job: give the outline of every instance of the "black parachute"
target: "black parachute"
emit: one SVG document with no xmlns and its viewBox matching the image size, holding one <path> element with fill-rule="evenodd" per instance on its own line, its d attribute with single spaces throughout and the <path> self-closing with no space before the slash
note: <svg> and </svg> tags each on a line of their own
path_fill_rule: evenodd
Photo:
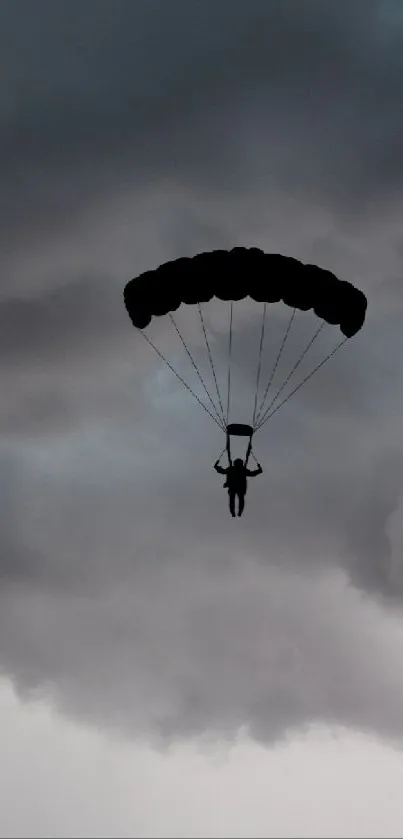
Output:
<svg viewBox="0 0 403 839">
<path fill-rule="evenodd" d="M 133 325 L 138 328 L 175 375 L 211 417 L 227 433 L 227 450 L 229 455 L 229 434 L 243 434 L 250 436 L 248 455 L 251 450 L 252 435 L 326 362 L 347 339 L 355 335 L 364 324 L 367 306 L 366 296 L 349 282 L 339 279 L 331 272 L 312 264 L 305 264 L 297 259 L 278 254 L 268 254 L 257 248 L 236 247 L 231 250 L 216 250 L 166 262 L 154 270 L 147 271 L 127 283 L 124 290 L 124 302 Z M 229 366 L 231 361 L 233 303 L 248 297 L 263 305 L 263 309 L 253 421 L 250 425 L 229 422 L 231 368 L 228 368 L 227 410 L 223 407 L 201 306 L 214 298 L 230 303 Z M 272 375 L 259 408 L 257 401 L 259 387 L 267 306 L 281 301 L 291 309 L 290 321 L 274 366 L 276 371 L 296 310 L 312 310 L 322 323 L 268 406 L 265 405 L 273 377 Z M 154 317 L 169 316 L 195 369 L 214 411 L 210 410 L 158 349 L 145 331 Z M 217 394 L 218 402 L 213 399 L 172 314 L 183 304 L 197 306 L 205 339 Z M 344 339 L 278 405 L 274 404 L 319 333 L 324 323 L 339 327 Z"/>
<path fill-rule="evenodd" d="M 153 316 L 165 315 L 178 309 L 181 303 L 196 304 L 210 301 L 214 296 L 225 301 L 238 301 L 248 296 L 258 302 L 274 303 L 282 300 L 286 305 L 303 310 L 313 309 L 316 315 L 330 324 L 339 325 L 342 333 L 347 337 L 351 337 L 359 331 L 364 322 L 367 305 L 366 296 L 349 282 L 340 280 L 332 273 L 315 265 L 303 263 L 296 259 L 277 254 L 267 254 L 257 248 L 236 247 L 229 251 L 217 250 L 201 253 L 191 258 L 180 258 L 163 264 L 155 270 L 145 272 L 129 282 L 124 289 L 125 305 L 134 326 L 143 329 L 148 326 Z"/>
</svg>

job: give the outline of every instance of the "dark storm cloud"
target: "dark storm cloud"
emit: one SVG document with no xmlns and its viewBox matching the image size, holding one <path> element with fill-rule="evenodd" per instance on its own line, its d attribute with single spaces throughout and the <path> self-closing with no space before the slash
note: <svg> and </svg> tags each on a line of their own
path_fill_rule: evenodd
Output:
<svg viewBox="0 0 403 839">
<path fill-rule="evenodd" d="M 262 177 L 284 186 L 308 190 L 311 198 L 343 205 L 345 212 L 354 201 L 354 214 L 359 216 L 400 184 L 403 124 L 400 105 L 402 68 L 401 27 L 385 26 L 381 4 L 368 0 L 344 6 L 333 3 L 306 2 L 303 6 L 272 2 L 236 3 L 175 3 L 22 3 L 3 4 L 0 12 L 3 44 L 2 127 L 2 236 L 5 253 L 28 235 L 71 223 L 86 207 L 107 194 L 117 180 L 148 182 L 162 177 L 203 183 L 218 191 L 224 184 L 261 183 Z"/>
<path fill-rule="evenodd" d="M 403 494 L 401 416 L 401 231 L 398 189 L 401 182 L 403 133 L 401 95 L 403 33 L 400 24 L 390 25 L 398 6 L 373 3 L 150 3 L 11 3 L 0 6 L 2 48 L 1 221 L 2 299 L 0 305 L 0 373 L 4 398 L 0 409 L 2 482 L 0 650 L 2 666 L 14 675 L 21 689 L 46 687 L 65 709 L 141 734 L 159 730 L 171 736 L 247 725 L 256 736 L 269 739 L 310 720 L 337 721 L 401 737 L 403 676 L 396 639 L 381 610 L 348 584 L 386 604 L 403 594 L 397 518 Z M 370 291 L 370 313 L 365 329 L 268 427 L 255 444 L 266 473 L 250 487 L 245 520 L 231 522 L 226 507 L 227 500 L 210 463 L 219 452 L 221 437 L 147 354 L 124 313 L 120 291 L 129 276 L 177 255 L 248 242 L 320 262 Z M 255 324 L 240 325 L 239 388 L 246 391 Z M 218 329 L 215 350 L 220 361 L 228 348 Z"/>
<path fill-rule="evenodd" d="M 119 291 L 109 278 L 98 277 L 70 280 L 58 288 L 49 290 L 31 299 L 10 299 L 0 303 L 0 364 L 6 366 L 18 366 L 23 361 L 29 361 L 33 366 L 62 365 L 68 352 L 68 363 L 77 363 L 77 357 L 91 353 L 91 344 L 95 344 L 97 353 L 104 347 L 107 354 L 110 349 L 106 345 L 109 340 L 115 340 L 124 319 Z"/>
</svg>

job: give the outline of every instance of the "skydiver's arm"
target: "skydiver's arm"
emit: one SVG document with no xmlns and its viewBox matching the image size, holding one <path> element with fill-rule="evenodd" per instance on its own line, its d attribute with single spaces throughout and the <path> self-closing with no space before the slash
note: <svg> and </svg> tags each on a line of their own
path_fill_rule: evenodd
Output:
<svg viewBox="0 0 403 839">
<path fill-rule="evenodd" d="M 227 474 L 227 468 L 224 468 L 219 465 L 219 461 L 216 461 L 215 465 L 214 463 L 214 468 L 218 473 L 223 474 Z"/>
<path fill-rule="evenodd" d="M 253 477 L 258 475 L 262 473 L 264 471 L 263 470 L 260 464 L 257 464 L 258 468 L 255 470 L 250 470 L 246 469 L 246 475 L 249 477 Z"/>
</svg>

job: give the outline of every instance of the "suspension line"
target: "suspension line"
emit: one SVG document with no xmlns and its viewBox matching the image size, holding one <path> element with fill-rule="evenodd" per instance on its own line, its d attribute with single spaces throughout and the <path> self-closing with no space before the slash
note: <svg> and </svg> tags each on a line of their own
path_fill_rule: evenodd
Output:
<svg viewBox="0 0 403 839">
<path fill-rule="evenodd" d="M 172 323 L 192 364 L 204 389 L 216 415 L 220 423 L 223 421 L 215 404 L 209 392 L 202 376 L 193 357 L 188 348 L 184 338 L 179 329 L 171 313 L 168 314 Z"/>
<path fill-rule="evenodd" d="M 256 415 L 258 394 L 260 379 L 262 357 L 262 353 L 264 337 L 265 329 L 267 307 L 267 303 L 265 301 L 263 309 L 262 322 L 260 340 L 259 355 L 257 372 L 256 383 L 254 406 L 252 424 L 253 428 L 255 425 Z"/>
<path fill-rule="evenodd" d="M 232 338 L 233 316 L 233 303 L 231 300 L 230 309 L 230 328 L 229 333 L 228 356 L 228 366 L 227 389 L 227 403 L 226 424 L 228 425 L 229 420 L 230 404 L 231 377 L 231 367 L 232 345 Z"/>
<path fill-rule="evenodd" d="M 173 373 L 181 383 L 191 394 L 203 409 L 222 430 L 225 431 L 225 426 L 220 422 L 216 418 L 204 404 L 198 396 L 179 374 L 163 354 L 156 346 L 151 339 L 147 336 L 143 330 L 138 330 L 143 337 L 153 348 L 157 354 Z"/>
<path fill-rule="evenodd" d="M 225 416 L 222 401 L 215 370 L 211 351 L 207 335 L 207 333 L 200 303 L 199 302 L 198 307 L 200 319 L 204 335 L 206 346 L 210 362 L 211 367 L 216 389 L 218 399 L 221 411 L 221 418 L 224 425 L 225 423 Z"/>
<path fill-rule="evenodd" d="M 264 413 L 260 418 L 258 425 L 260 428 L 261 423 L 265 421 L 265 419 L 269 414 L 274 403 L 277 399 L 280 394 L 284 389 L 299 366 L 310 348 L 319 335 L 322 330 L 324 326 L 325 322 L 323 319 L 320 325 L 308 343 L 304 350 L 300 356 L 297 360 L 290 372 L 282 384 L 266 409 Z"/>
<path fill-rule="evenodd" d="M 335 354 L 344 344 L 348 338 L 344 338 L 312 371 L 292 390 L 290 394 L 275 407 L 259 424 L 256 429 L 256 431 L 260 430 L 265 423 L 284 405 L 288 402 L 291 397 Z"/>
<path fill-rule="evenodd" d="M 261 416 L 264 405 L 276 371 L 282 354 L 291 329 L 294 319 L 296 312 L 296 308 L 294 308 L 290 317 L 282 343 L 278 352 L 276 360 L 268 383 L 254 423 L 258 424 Z"/>
</svg>

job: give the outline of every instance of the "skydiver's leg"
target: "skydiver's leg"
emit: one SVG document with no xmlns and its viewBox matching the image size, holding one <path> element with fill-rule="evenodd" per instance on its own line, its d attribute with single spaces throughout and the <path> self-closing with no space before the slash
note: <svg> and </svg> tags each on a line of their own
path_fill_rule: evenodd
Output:
<svg viewBox="0 0 403 839">
<path fill-rule="evenodd" d="M 232 516 L 235 517 L 235 493 L 233 492 L 229 492 L 229 505 L 230 511 Z"/>
<path fill-rule="evenodd" d="M 241 516 L 243 512 L 245 503 L 245 495 L 243 494 L 238 494 L 238 516 Z"/>
</svg>

